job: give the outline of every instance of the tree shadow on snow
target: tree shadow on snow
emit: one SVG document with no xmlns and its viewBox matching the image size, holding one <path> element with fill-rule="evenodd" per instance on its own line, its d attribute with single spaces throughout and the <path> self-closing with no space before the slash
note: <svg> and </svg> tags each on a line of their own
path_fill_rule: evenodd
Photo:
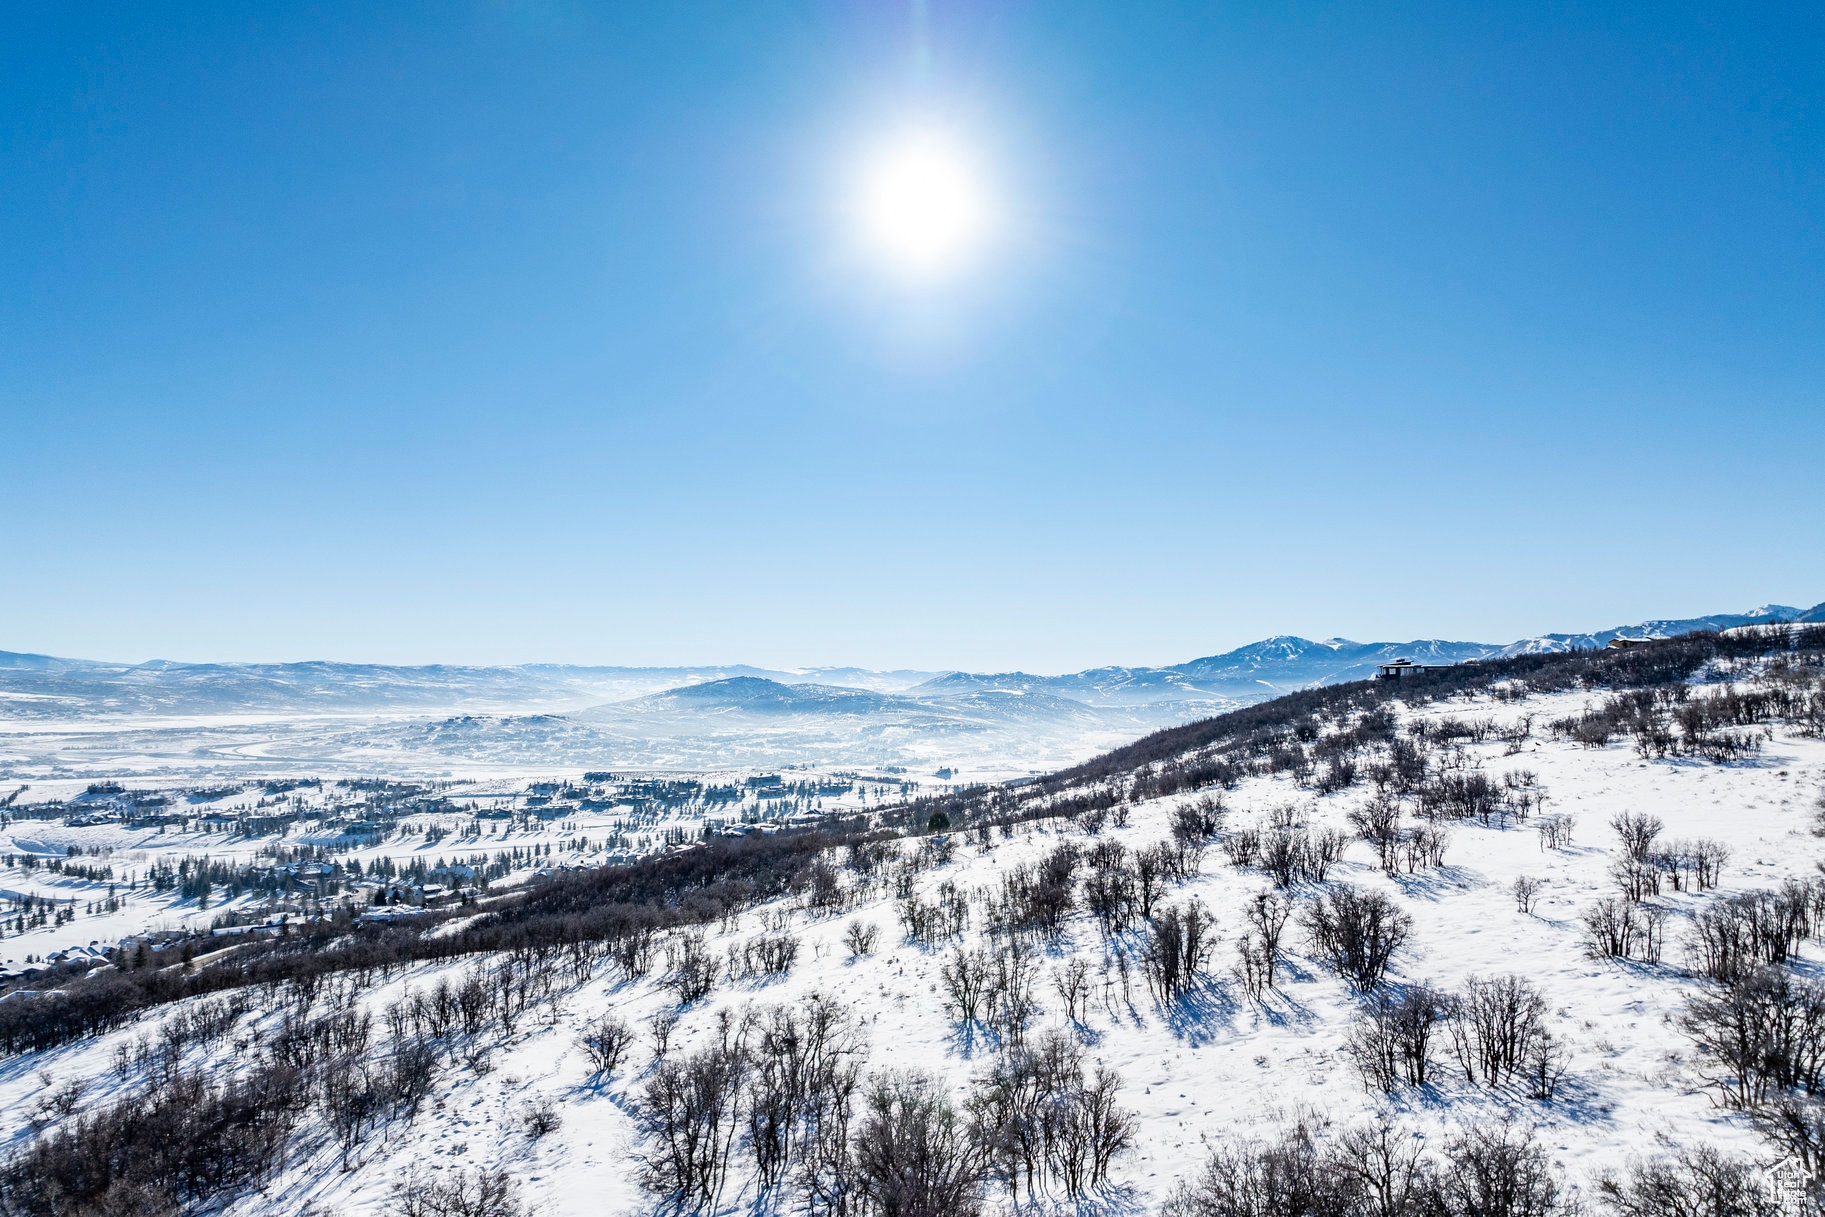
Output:
<svg viewBox="0 0 1825 1217">
<path fill-rule="evenodd" d="M 1312 1025 L 1320 1021 L 1320 1016 L 1292 996 L 1281 986 L 1262 994 L 1262 998 L 1250 1003 L 1257 1016 L 1268 1024 L 1277 1028 Z"/>
<path fill-rule="evenodd" d="M 1196 1047 L 1213 1041 L 1215 1030 L 1232 1028 L 1239 1005 L 1224 987 L 1204 980 L 1173 1000 L 1160 1003 L 1159 1007 L 1163 1022 L 1174 1037 Z"/>
<path fill-rule="evenodd" d="M 1015 1203 L 1005 1211 L 1025 1217 L 1134 1217 L 1147 1211 L 1138 1189 L 1129 1184 L 1104 1186 L 1076 1199 L 1031 1198 Z"/>
<path fill-rule="evenodd" d="M 1445 865 L 1420 872 L 1398 874 L 1391 877 L 1404 896 L 1436 902 L 1446 896 L 1471 890 L 1488 884 L 1488 880 L 1479 872 L 1462 866 Z"/>
</svg>

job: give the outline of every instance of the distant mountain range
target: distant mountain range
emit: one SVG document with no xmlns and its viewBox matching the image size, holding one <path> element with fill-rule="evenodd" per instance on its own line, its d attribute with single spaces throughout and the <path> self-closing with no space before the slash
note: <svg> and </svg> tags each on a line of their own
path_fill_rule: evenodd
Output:
<svg viewBox="0 0 1825 1217">
<path fill-rule="evenodd" d="M 0 651 L 0 718 L 45 720 L 113 716 L 209 716 L 538 711 L 564 713 L 584 722 L 701 715 L 862 717 L 939 711 L 985 713 L 1000 720 L 1070 717 L 1085 706 L 1139 712 L 1112 717 L 1148 723 L 1270 698 L 1301 687 L 1365 678 L 1380 664 L 1402 657 L 1421 663 L 1453 663 L 1496 656 L 1601 647 L 1617 636 L 1658 637 L 1778 620 L 1825 621 L 1825 603 L 1806 610 L 1773 604 L 1745 613 L 1650 621 L 1586 633 L 1549 634 L 1502 644 L 1427 639 L 1396 643 L 1279 636 L 1169 667 L 1106 667 L 1066 674 L 875 671 L 851 667 L 780 670 L 745 666 L 640 668 L 538 664 L 500 667 L 364 665 L 321 661 L 278 664 L 111 663 Z"/>
</svg>

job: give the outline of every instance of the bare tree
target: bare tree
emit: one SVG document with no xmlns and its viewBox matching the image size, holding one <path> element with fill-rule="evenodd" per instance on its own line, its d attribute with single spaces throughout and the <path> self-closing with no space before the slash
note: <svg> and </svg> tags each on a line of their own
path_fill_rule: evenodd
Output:
<svg viewBox="0 0 1825 1217">
<path fill-rule="evenodd" d="M 1659 817 L 1643 813 L 1625 812 L 1612 817 L 1609 825 L 1616 832 L 1625 857 L 1634 860 L 1645 860 L 1653 850 L 1653 844 L 1665 825 Z"/>
<path fill-rule="evenodd" d="M 397 1189 L 402 1217 L 521 1217 L 525 1210 L 518 1197 L 518 1185 L 503 1171 L 474 1171 L 458 1170 L 444 1175 L 414 1174 L 401 1181 Z"/>
<path fill-rule="evenodd" d="M 884 1075 L 871 1082 L 864 1097 L 864 1120 L 854 1143 L 854 1178 L 857 1193 L 882 1217 L 974 1217 L 981 1209 L 980 1191 L 986 1174 L 986 1151 L 950 1106 L 941 1083 L 930 1075 L 911 1072 Z"/>
<path fill-rule="evenodd" d="M 1157 998 L 1163 1002 L 1177 998 L 1189 990 L 1202 972 L 1210 951 L 1210 933 L 1215 923 L 1198 901 L 1192 898 L 1183 907 L 1167 907 L 1154 919 L 1143 956 L 1149 982 Z"/>
<path fill-rule="evenodd" d="M 1053 985 L 1063 1007 L 1067 1019 L 1073 1023 L 1081 1023 L 1089 992 L 1090 982 L 1088 961 L 1080 957 L 1075 957 L 1053 971 Z"/>
<path fill-rule="evenodd" d="M 1727 1214 L 1731 1217 L 1779 1217 L 1781 1208 L 1763 1187 L 1759 1168 L 1753 1160 L 1728 1158 L 1712 1146 L 1698 1145 L 1652 1159 L 1631 1161 L 1625 1173 L 1605 1172 L 1596 1185 L 1605 1208 L 1618 1217 L 1708 1217 Z"/>
<path fill-rule="evenodd" d="M 846 928 L 843 941 L 853 959 L 873 953 L 878 935 L 878 926 L 872 922 L 864 923 L 858 919 L 850 921 Z"/>
<path fill-rule="evenodd" d="M 1303 920 L 1314 954 L 1324 959 L 1360 992 L 1370 992 L 1382 982 L 1393 960 L 1411 936 L 1412 920 L 1385 894 L 1343 884 L 1317 898 L 1306 909 Z"/>
<path fill-rule="evenodd" d="M 587 1054 L 596 1073 L 611 1074 L 618 1068 L 634 1040 L 633 1030 L 627 1022 L 609 1013 L 586 1025 L 578 1041 Z"/>
<path fill-rule="evenodd" d="M 1545 1034 L 1546 1000 L 1539 990 L 1523 976 L 1511 974 L 1488 978 L 1469 977 L 1461 994 L 1452 1005 L 1449 1020 L 1456 1054 L 1468 1080 L 1496 1087 L 1527 1071 L 1531 1053 Z"/>
<path fill-rule="evenodd" d="M 740 1127 L 740 1097 L 747 1064 L 743 1055 L 710 1046 L 681 1059 L 660 1059 L 643 1091 L 638 1120 L 647 1138 L 643 1182 L 654 1193 L 686 1207 L 714 1207 L 726 1176 L 732 1146 Z"/>
</svg>

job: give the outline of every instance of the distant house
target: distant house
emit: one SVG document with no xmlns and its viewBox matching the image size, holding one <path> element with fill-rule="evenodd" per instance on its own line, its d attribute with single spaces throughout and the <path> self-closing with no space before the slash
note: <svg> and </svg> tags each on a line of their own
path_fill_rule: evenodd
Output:
<svg viewBox="0 0 1825 1217">
<path fill-rule="evenodd" d="M 238 821 L 237 817 L 218 813 L 198 817 L 197 822 L 199 829 L 206 831 L 232 831 L 237 827 Z"/>
<path fill-rule="evenodd" d="M 1426 665 L 1416 664 L 1404 657 L 1391 662 L 1379 665 L 1375 679 L 1387 681 L 1395 681 L 1419 674 L 1444 670 L 1451 665 Z"/>
<path fill-rule="evenodd" d="M 1607 644 L 1608 649 L 1626 650 L 1647 645 L 1656 640 L 1645 638 L 1614 637 Z"/>
</svg>

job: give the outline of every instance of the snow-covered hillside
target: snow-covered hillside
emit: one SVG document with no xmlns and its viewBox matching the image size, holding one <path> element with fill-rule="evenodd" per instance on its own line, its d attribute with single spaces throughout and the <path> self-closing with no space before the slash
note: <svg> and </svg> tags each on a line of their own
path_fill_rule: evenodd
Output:
<svg viewBox="0 0 1825 1217">
<path fill-rule="evenodd" d="M 1563 1186 L 1597 1203 L 1597 1179 L 1640 1158 L 1703 1145 L 1746 1160 L 1773 1154 L 1684 1020 L 1695 998 L 1720 991 L 1691 950 L 1701 918 L 1782 886 L 1803 912 L 1787 974 L 1803 985 L 1819 972 L 1825 699 L 1817 668 L 1766 658 L 1716 657 L 1682 681 L 1617 692 L 1511 679 L 1446 698 L 1293 709 L 1255 753 L 1227 752 L 1230 736 L 1104 780 L 934 800 L 887 817 L 913 832 L 849 838 L 775 896 L 691 912 L 690 890 L 727 891 L 668 879 L 658 938 L 622 929 L 591 940 L 516 939 L 510 904 L 466 908 L 436 932 L 453 942 L 500 925 L 499 949 L 332 973 L 326 980 L 189 998 L 97 1035 L 14 1056 L 0 1070 L 4 1135 L 14 1148 L 185 1070 L 235 1077 L 304 1035 L 344 1045 L 310 1054 L 279 1167 L 219 1196 L 232 1214 L 398 1212 L 402 1179 L 420 1196 L 499 1171 L 535 1213 L 582 1214 L 653 1212 L 660 1199 L 640 1182 L 662 1155 L 655 1113 L 666 1104 L 730 1104 L 702 1128 L 726 1141 L 727 1169 L 702 1211 L 789 1211 L 807 1201 L 801 1178 L 814 1142 L 788 1142 L 784 1176 L 764 1192 L 756 1176 L 770 1044 L 821 1016 L 860 1082 L 853 1133 L 861 1135 L 868 1081 L 923 1072 L 954 1111 L 987 1119 L 1012 1061 L 1038 1051 L 1086 1088 L 1107 1069 L 1115 1106 L 1133 1115 L 1131 1143 L 1080 1199 L 1062 1166 L 1039 1167 L 1035 1203 L 1087 1212 L 1154 1212 L 1211 1154 L 1303 1120 L 1324 1141 L 1379 1115 L 1438 1152 L 1461 1130 L 1507 1117 L 1542 1150 Z M 1378 995 L 1469 1000 L 1480 982 L 1507 976 L 1543 1001 L 1513 1076 L 1468 1078 L 1446 1018 L 1434 1034 L 1425 1084 L 1369 1085 L 1356 1043 Z M 1410 928 L 1380 985 L 1352 987 L 1307 927 L 1341 893 L 1375 897 Z M 1198 925 L 1208 939 L 1181 985 L 1159 971 L 1161 926 Z M 1243 943 L 1261 964 L 1258 919 L 1287 911 L 1271 988 L 1241 966 Z M 1593 948 L 1594 909 L 1637 925 L 1624 958 Z M 482 978 L 477 1014 L 429 1015 L 439 987 Z M 403 1055 L 426 1076 L 414 1115 L 380 1079 Z M 599 1069 L 604 1019 L 631 1032 L 615 1069 Z M 712 845 L 669 857 L 667 875 L 723 864 Z M 679 1096 L 739 1060 L 723 1098 Z M 1186 785 L 1228 756 L 1230 783 Z M 358 1084 L 376 1096 L 352 1115 L 344 1091 Z M 988 1181 L 983 1203 L 1005 1208 L 1007 1184 Z M 974 1015 L 965 1012 L 970 968 L 982 977 Z M 1394 836 L 1375 828 L 1377 807 L 1397 813 Z M 351 1010 L 373 1015 L 364 1034 L 345 1025 Z M 308 1019 L 346 1021 L 305 1035 Z"/>
</svg>

